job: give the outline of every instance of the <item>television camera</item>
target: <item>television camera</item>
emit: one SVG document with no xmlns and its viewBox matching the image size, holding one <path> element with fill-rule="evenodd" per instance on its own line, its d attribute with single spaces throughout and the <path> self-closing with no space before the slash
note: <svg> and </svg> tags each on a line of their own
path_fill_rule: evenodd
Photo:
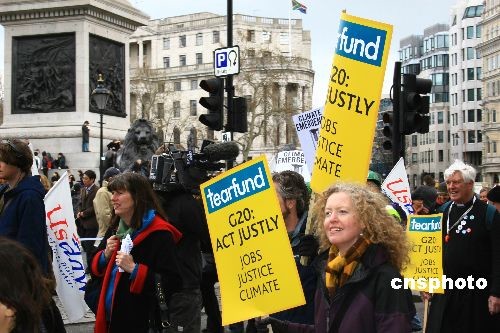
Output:
<svg viewBox="0 0 500 333">
<path fill-rule="evenodd" d="M 153 185 L 154 191 L 172 191 L 180 189 L 184 189 L 194 193 L 199 193 L 199 188 L 200 184 L 208 180 L 210 173 L 224 169 L 225 164 L 218 161 L 223 160 L 234 160 L 239 154 L 239 146 L 234 142 L 226 142 L 217 144 L 204 139 L 200 153 L 195 153 L 191 150 L 183 151 L 179 150 L 172 144 L 163 146 L 164 153 L 153 155 L 151 161 L 151 165 L 149 178 Z"/>
</svg>

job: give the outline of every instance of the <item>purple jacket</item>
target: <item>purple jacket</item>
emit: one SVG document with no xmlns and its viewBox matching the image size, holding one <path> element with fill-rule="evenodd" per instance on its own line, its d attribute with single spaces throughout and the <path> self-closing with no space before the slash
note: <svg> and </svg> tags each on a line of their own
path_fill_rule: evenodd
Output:
<svg viewBox="0 0 500 333">
<path fill-rule="evenodd" d="M 319 279 L 315 297 L 315 326 L 288 323 L 287 332 L 294 333 L 310 332 L 321 333 L 328 333 L 332 332 L 347 333 L 357 332 L 368 333 L 374 332 L 395 333 L 411 332 L 410 321 L 415 314 L 415 308 L 412 301 L 410 291 L 403 289 L 396 290 L 391 287 L 391 279 L 396 278 L 402 278 L 397 269 L 388 262 L 388 255 L 382 246 L 371 244 L 364 254 L 360 263 L 347 283 L 338 290 L 331 300 L 325 286 L 325 270 L 328 251 L 317 257 L 316 265 L 319 269 Z M 338 322 L 338 330 L 330 330 L 333 322 Z M 336 318 L 339 312 L 344 312 L 343 318 Z"/>
</svg>

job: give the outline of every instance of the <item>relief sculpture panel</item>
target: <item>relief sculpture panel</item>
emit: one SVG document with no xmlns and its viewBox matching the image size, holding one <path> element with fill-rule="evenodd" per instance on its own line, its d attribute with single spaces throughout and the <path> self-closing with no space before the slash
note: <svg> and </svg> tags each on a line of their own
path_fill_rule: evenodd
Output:
<svg viewBox="0 0 500 333">
<path fill-rule="evenodd" d="M 75 111 L 75 34 L 65 34 L 43 35 L 14 37 L 12 43 L 12 57 L 13 62 L 12 71 L 12 114 L 34 113 L 67 112 Z"/>
<path fill-rule="evenodd" d="M 103 74 L 104 83 L 104 87 L 110 91 L 110 96 L 106 108 L 103 113 L 109 115 L 122 117 L 126 117 L 125 106 L 125 72 L 124 68 L 125 60 L 125 48 L 123 44 L 94 35 L 90 35 L 89 40 L 89 75 L 90 93 L 96 88 L 99 74 Z M 90 112 L 100 113 L 94 101 L 90 100 Z"/>
</svg>

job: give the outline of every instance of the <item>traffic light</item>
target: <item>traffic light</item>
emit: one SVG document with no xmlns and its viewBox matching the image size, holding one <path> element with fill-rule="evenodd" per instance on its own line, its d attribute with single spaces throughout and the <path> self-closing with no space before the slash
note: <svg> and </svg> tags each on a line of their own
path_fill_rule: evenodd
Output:
<svg viewBox="0 0 500 333">
<path fill-rule="evenodd" d="M 383 130 L 383 134 L 387 139 L 384 141 L 382 145 L 385 150 L 392 150 L 393 146 L 393 141 L 392 143 L 394 131 L 392 124 L 393 126 L 393 119 L 392 115 L 388 112 L 383 113 L 383 121 L 385 125 L 384 124 Z"/>
<path fill-rule="evenodd" d="M 248 131 L 247 114 L 247 101 L 245 97 L 234 97 L 233 100 L 233 105 L 232 112 L 228 112 L 226 130 L 232 132 L 246 133 Z"/>
<path fill-rule="evenodd" d="M 413 74 L 403 74 L 403 89 L 401 93 L 400 106 L 400 110 L 401 114 L 400 119 L 400 129 L 403 134 L 411 134 L 416 132 L 421 133 L 429 133 L 429 96 L 421 96 L 421 94 L 427 94 L 431 92 L 432 82 L 430 79 L 424 79 L 418 78 Z"/>
<path fill-rule="evenodd" d="M 208 114 L 203 114 L 199 116 L 199 121 L 211 129 L 215 131 L 219 131 L 223 129 L 224 113 L 223 109 L 224 107 L 224 79 L 220 78 L 211 78 L 213 79 L 201 80 L 199 85 L 201 88 L 209 93 L 209 97 L 202 97 L 199 99 L 199 103 L 208 110 Z"/>
</svg>

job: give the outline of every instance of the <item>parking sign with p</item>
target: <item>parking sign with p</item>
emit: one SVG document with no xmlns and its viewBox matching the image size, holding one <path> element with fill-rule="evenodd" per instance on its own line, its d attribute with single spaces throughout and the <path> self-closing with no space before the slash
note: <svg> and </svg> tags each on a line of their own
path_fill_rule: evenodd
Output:
<svg viewBox="0 0 500 333">
<path fill-rule="evenodd" d="M 214 52 L 214 75 L 218 77 L 236 74 L 240 73 L 239 72 L 239 46 L 232 46 L 234 47 L 216 49 Z"/>
</svg>

